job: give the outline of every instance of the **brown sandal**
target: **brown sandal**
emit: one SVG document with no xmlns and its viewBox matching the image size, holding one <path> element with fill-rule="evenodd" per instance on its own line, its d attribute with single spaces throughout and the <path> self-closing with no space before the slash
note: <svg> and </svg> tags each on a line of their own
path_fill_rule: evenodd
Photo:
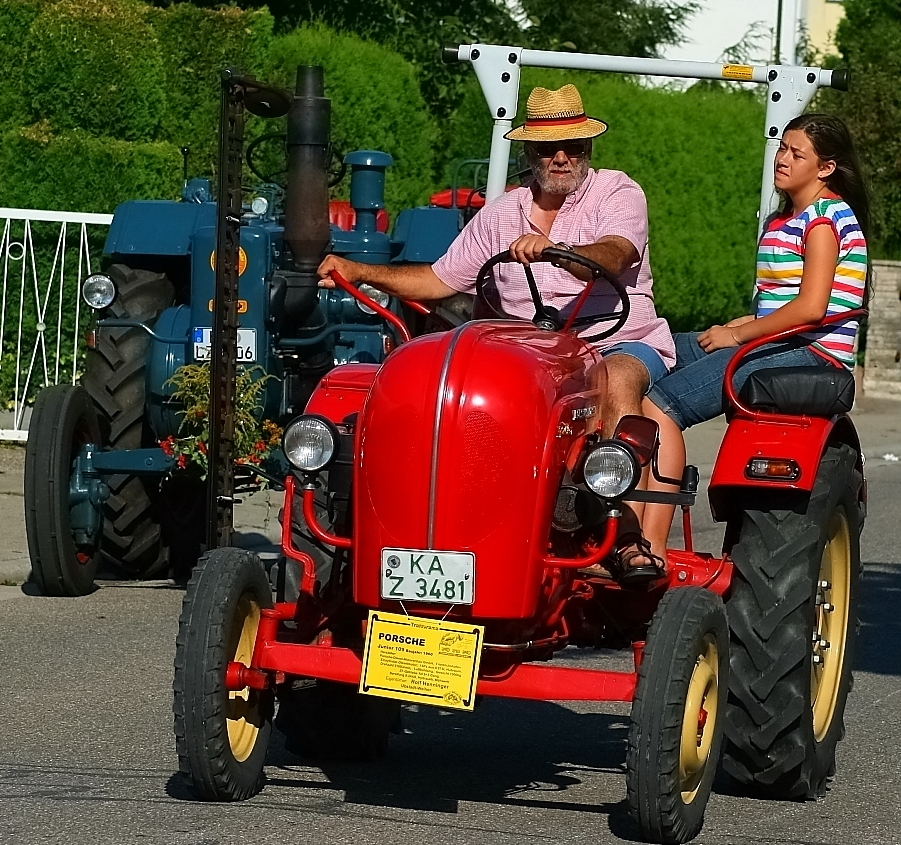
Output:
<svg viewBox="0 0 901 845">
<path fill-rule="evenodd" d="M 614 576 L 610 566 L 605 566 L 601 563 L 595 563 L 595 564 L 578 569 L 577 573 L 584 576 L 611 580 Z M 611 563 L 609 556 L 605 562 L 609 564 Z"/>
<path fill-rule="evenodd" d="M 652 581 L 666 577 L 665 560 L 652 553 L 650 544 L 645 537 L 638 533 L 626 533 L 619 538 L 619 546 L 614 556 L 615 565 L 613 574 L 622 586 L 637 587 L 642 587 Z M 640 557 L 645 558 L 650 562 L 633 564 L 632 561 Z"/>
</svg>

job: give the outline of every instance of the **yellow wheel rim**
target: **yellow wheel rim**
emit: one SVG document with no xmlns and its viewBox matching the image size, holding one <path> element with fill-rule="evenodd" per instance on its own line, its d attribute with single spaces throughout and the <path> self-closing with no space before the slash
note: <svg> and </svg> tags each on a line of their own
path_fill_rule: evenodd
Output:
<svg viewBox="0 0 901 845">
<path fill-rule="evenodd" d="M 718 713 L 719 678 L 719 655 L 717 645 L 713 636 L 708 634 L 703 641 L 702 652 L 698 657 L 688 686 L 681 733 L 679 774 L 682 800 L 686 805 L 693 801 L 697 793 L 709 760 L 713 739 L 716 734 L 716 721 Z"/>
<path fill-rule="evenodd" d="M 263 720 L 263 706 L 259 691 L 246 687 L 241 690 L 228 692 L 226 711 L 227 729 L 230 747 L 234 758 L 239 762 L 246 760 L 254 750 Z M 246 593 L 240 598 L 234 618 L 241 626 L 232 660 L 250 666 L 261 615 L 260 606 Z"/>
<path fill-rule="evenodd" d="M 816 616 L 812 633 L 811 692 L 814 736 L 817 742 L 822 741 L 832 725 L 840 690 L 848 632 L 851 583 L 851 543 L 848 521 L 842 512 L 835 512 L 829 521 L 827 542 L 823 552 L 815 594 Z"/>
</svg>

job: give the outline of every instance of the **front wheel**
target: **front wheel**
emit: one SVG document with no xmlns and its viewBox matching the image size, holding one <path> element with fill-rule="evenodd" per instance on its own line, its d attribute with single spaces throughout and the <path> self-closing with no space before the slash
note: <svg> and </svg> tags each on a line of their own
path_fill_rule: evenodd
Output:
<svg viewBox="0 0 901 845">
<path fill-rule="evenodd" d="M 176 647 L 174 691 L 174 725 L 180 769 L 189 777 L 199 798 L 214 801 L 244 800 L 259 792 L 263 784 L 263 768 L 272 725 L 274 690 L 258 690 L 248 687 L 234 692 L 226 689 L 226 667 L 231 660 L 250 665 L 263 608 L 272 607 L 270 587 L 261 560 L 252 552 L 234 548 L 219 548 L 202 557 L 190 578 L 183 604 Z"/>
<path fill-rule="evenodd" d="M 726 722 L 727 739 L 723 767 L 740 783 L 777 799 L 811 799 L 821 797 L 835 768 L 835 749 L 844 732 L 843 715 L 852 680 L 852 664 L 856 630 L 857 587 L 860 574 L 859 536 L 862 522 L 859 494 L 862 482 L 855 452 L 845 444 L 826 449 L 809 500 L 804 511 L 745 511 L 738 541 L 732 551 L 735 573 L 727 606 L 732 639 L 732 671 Z"/>
<path fill-rule="evenodd" d="M 154 443 L 145 418 L 148 359 L 153 353 L 151 337 L 140 327 L 126 326 L 98 330 L 96 346 L 86 358 L 86 371 L 81 381 L 96 407 L 105 446 L 111 450 L 134 450 Z M 155 501 L 157 480 L 118 472 L 105 478 L 111 493 L 104 506 L 103 539 L 100 552 L 108 563 L 132 577 L 149 578 L 165 571 L 169 564 L 161 538 L 161 529 Z M 104 315 L 122 320 L 136 320 L 152 326 L 162 312 L 174 302 L 174 288 L 164 273 L 114 264 L 107 271 L 116 284 L 117 296 Z"/>
<path fill-rule="evenodd" d="M 681 843 L 689 841 L 700 832 L 720 752 L 723 730 L 723 714 L 728 678 L 728 631 L 723 603 L 716 594 L 695 586 L 669 590 L 659 603 L 649 628 L 632 709 L 627 758 L 627 797 L 630 810 L 646 842 Z"/>
<path fill-rule="evenodd" d="M 98 566 L 100 538 L 102 529 L 102 503 L 107 491 L 103 482 L 81 473 L 78 468 L 78 459 L 88 445 L 98 448 L 100 443 L 99 427 L 90 398 L 82 387 L 59 384 L 42 390 L 38 395 L 30 422 L 25 458 L 24 488 L 26 533 L 32 568 L 32 578 L 46 596 L 81 596 L 92 592 Z"/>
</svg>

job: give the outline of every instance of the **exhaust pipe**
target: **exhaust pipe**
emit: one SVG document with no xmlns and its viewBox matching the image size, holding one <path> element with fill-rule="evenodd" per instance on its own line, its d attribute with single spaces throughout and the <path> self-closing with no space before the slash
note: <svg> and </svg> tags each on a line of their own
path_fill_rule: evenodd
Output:
<svg viewBox="0 0 901 845">
<path fill-rule="evenodd" d="M 300 66 L 297 70 L 295 93 L 288 113 L 287 134 L 287 186 L 285 204 L 284 240 L 290 253 L 284 269 L 280 274 L 284 279 L 285 291 L 282 331 L 293 334 L 303 323 L 317 302 L 318 284 L 316 270 L 330 243 L 327 169 L 330 138 L 330 119 L 331 101 L 324 96 L 323 68 L 319 66 Z"/>
</svg>

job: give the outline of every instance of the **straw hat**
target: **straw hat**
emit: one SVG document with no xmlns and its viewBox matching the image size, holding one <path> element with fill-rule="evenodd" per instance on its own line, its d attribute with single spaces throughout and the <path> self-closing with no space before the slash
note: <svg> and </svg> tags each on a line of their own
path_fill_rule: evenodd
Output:
<svg viewBox="0 0 901 845">
<path fill-rule="evenodd" d="M 541 87 L 534 88 L 528 97 L 526 119 L 524 124 L 509 131 L 504 137 L 516 141 L 557 141 L 597 137 L 609 128 L 605 122 L 586 116 L 580 94 L 574 85 L 568 84 L 556 90 L 551 90 Z"/>
</svg>

